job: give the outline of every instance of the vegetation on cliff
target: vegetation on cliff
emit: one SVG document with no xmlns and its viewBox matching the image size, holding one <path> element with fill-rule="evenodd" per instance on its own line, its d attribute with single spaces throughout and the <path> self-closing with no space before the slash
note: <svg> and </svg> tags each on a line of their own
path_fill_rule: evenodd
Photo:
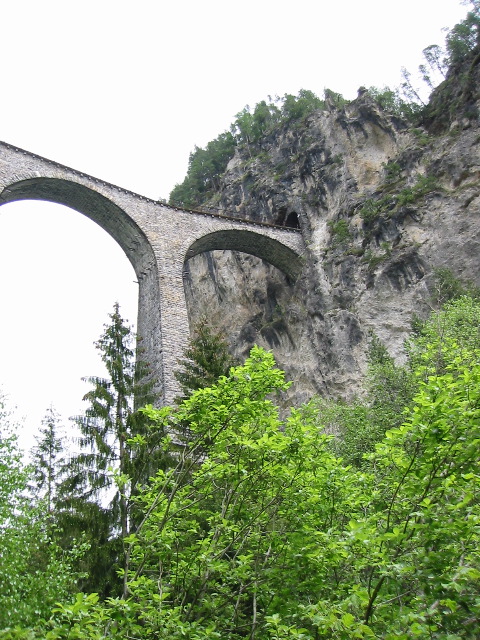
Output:
<svg viewBox="0 0 480 640">
<path fill-rule="evenodd" d="M 222 333 L 213 329 L 207 318 L 202 318 L 200 322 L 193 327 L 192 336 L 182 358 L 178 363 L 179 367 L 174 374 L 183 394 L 181 400 L 186 399 L 193 391 L 211 386 L 222 376 L 228 374 L 230 368 L 236 363 L 229 351 L 229 345 Z"/>
<path fill-rule="evenodd" d="M 237 115 L 228 132 L 221 133 L 215 140 L 208 143 L 205 149 L 196 147 L 190 155 L 187 175 L 183 182 L 175 186 L 170 195 L 170 204 L 188 208 L 196 207 L 207 201 L 220 186 L 219 180 L 233 156 L 236 146 L 245 146 L 252 156 L 252 148 L 262 137 L 275 128 L 287 123 L 291 124 L 304 118 L 316 109 L 326 108 L 326 98 L 330 97 L 336 100 L 341 100 L 341 96 L 325 90 L 325 100 L 320 100 L 313 92 L 301 89 L 297 96 L 286 94 L 282 97 L 259 102 L 252 110 L 248 105 Z M 256 148 L 253 153 L 258 153 Z"/>
<path fill-rule="evenodd" d="M 303 89 L 296 95 L 289 94 L 261 101 L 252 108 L 248 105 L 237 114 L 229 130 L 222 133 L 203 148 L 196 147 L 190 155 L 187 174 L 183 182 L 175 186 L 170 195 L 169 202 L 174 206 L 193 208 L 205 205 L 220 188 L 222 177 L 237 148 L 246 149 L 250 159 L 262 153 L 262 139 L 285 126 L 292 127 L 299 126 L 313 112 L 324 110 L 341 109 L 348 102 L 339 94 L 325 88 L 323 98 L 319 98 L 312 91 Z M 478 48 L 478 30 L 480 23 L 480 6 L 477 0 L 472 0 L 471 9 L 464 20 L 452 28 L 446 35 L 445 46 L 431 45 L 423 51 L 424 61 L 419 68 L 420 78 L 430 93 L 438 83 L 443 81 L 440 100 L 433 97 L 432 103 L 426 104 L 421 96 L 422 90 L 416 85 L 411 73 L 403 68 L 403 81 L 398 89 L 372 87 L 368 89 L 360 88 L 359 93 L 366 92 L 386 111 L 415 125 L 423 123 L 432 127 L 434 121 L 444 121 L 448 114 L 458 113 L 461 99 L 453 100 L 451 85 L 462 85 L 464 94 L 472 91 L 472 79 L 462 66 Z M 445 102 L 445 93 L 449 94 L 449 99 Z"/>
<path fill-rule="evenodd" d="M 0 634 L 1 640 L 61 640 L 215 638 L 272 640 L 350 638 L 475 640 L 480 622 L 480 529 L 478 448 L 480 441 L 480 306 L 478 288 L 459 280 L 445 267 L 431 274 L 431 317 L 414 321 L 405 364 L 398 366 L 377 337 L 371 335 L 364 394 L 348 403 L 322 399 L 288 410 L 275 404 L 289 386 L 271 354 L 255 346 L 245 364 L 233 368 L 225 344 L 206 324 L 198 329 L 178 374 L 184 396 L 175 407 L 136 409 L 148 390 L 137 387 L 130 333 L 116 309 L 99 342 L 110 379 L 92 378 L 93 388 L 87 395 L 91 407 L 81 422 L 84 450 L 68 464 L 53 413 L 47 420 L 35 454 L 36 470 L 24 465 L 6 413 L 0 410 Z M 407 177 L 407 162 L 420 159 L 427 134 L 420 128 L 414 150 L 384 165 L 384 183 L 326 226 L 332 240 L 329 251 L 342 259 L 359 257 L 371 272 L 380 260 L 388 260 L 392 250 L 378 230 L 442 188 L 431 172 Z M 188 180 L 177 189 L 178 204 L 196 206 L 212 195 L 235 148 L 253 163 L 262 158 L 262 141 L 277 130 L 301 126 L 319 109 L 343 111 L 343 98 L 328 91 L 322 101 L 308 91 L 239 112 L 232 130 L 193 154 Z M 468 122 L 475 116 L 471 79 L 477 52 L 478 2 L 471 14 L 448 35 L 446 59 L 438 49 L 428 48 L 429 65 L 463 70 L 453 90 L 452 70 L 426 109 L 414 114 L 435 131 L 455 122 L 449 104 Z M 392 92 L 369 89 L 367 97 L 397 115 L 403 107 Z M 344 161 L 330 154 L 327 164 L 335 169 Z M 455 98 L 443 106 L 439 97 L 444 90 Z M 113 500 L 108 506 L 102 488 L 109 486 Z M 361 255 L 355 256 L 357 235 L 362 234 Z M 375 243 L 383 253 L 371 251 Z"/>
<path fill-rule="evenodd" d="M 139 518 L 124 542 L 127 554 L 124 597 L 101 599 L 95 594 L 79 593 L 68 600 L 64 595 L 49 615 L 26 596 L 17 615 L 5 618 L 0 636 L 4 640 L 132 638 L 257 638 L 261 640 L 337 638 L 393 638 L 476 639 L 480 616 L 478 582 L 480 576 L 479 529 L 480 356 L 477 321 L 480 316 L 479 302 L 464 296 L 449 303 L 442 312 L 433 316 L 412 343 L 409 375 L 398 375 L 378 344 L 372 344 L 371 403 L 336 412 L 348 427 L 338 436 L 327 435 L 333 414 L 308 404 L 283 419 L 269 397 L 289 386 L 270 354 L 256 347 L 243 366 L 236 367 L 212 386 L 193 393 L 175 409 L 145 409 L 152 431 L 162 434 L 162 451 L 170 454 L 171 463 L 156 472 L 133 499 Z M 6 517 L 1 545 L 33 542 L 18 536 L 19 523 Z M 369 423 L 375 437 L 362 457 L 349 454 L 369 433 Z M 22 476 L 18 466 L 2 467 L 4 476 L 16 482 Z M 57 585 L 65 585 L 69 567 L 58 566 Z M 189 424 L 189 437 L 179 448 L 179 426 Z M 383 409 L 378 399 L 387 393 L 393 398 Z"/>
</svg>

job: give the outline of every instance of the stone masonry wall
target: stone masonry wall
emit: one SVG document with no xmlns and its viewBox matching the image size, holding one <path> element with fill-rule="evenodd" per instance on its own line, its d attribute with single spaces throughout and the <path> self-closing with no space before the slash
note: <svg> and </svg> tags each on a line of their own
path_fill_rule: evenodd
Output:
<svg viewBox="0 0 480 640">
<path fill-rule="evenodd" d="M 82 213 L 97 223 L 119 243 L 135 269 L 139 284 L 138 334 L 142 339 L 144 358 L 150 363 L 154 377 L 158 380 L 160 403 L 171 403 L 178 391 L 173 372 L 189 338 L 189 328 L 183 281 L 186 260 L 205 251 L 220 249 L 232 249 L 242 251 L 266 260 L 283 271 L 292 280 L 298 278 L 302 270 L 305 248 L 301 234 L 294 230 L 222 216 L 176 209 L 87 175 L 0 141 L 0 205 L 16 200 L 33 199 L 50 201 L 65 205 Z"/>
</svg>

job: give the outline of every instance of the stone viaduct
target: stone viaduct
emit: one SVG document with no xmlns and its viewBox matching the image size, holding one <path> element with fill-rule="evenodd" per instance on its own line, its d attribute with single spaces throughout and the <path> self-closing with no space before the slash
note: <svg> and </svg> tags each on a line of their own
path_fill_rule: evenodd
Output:
<svg viewBox="0 0 480 640">
<path fill-rule="evenodd" d="M 183 282 L 184 261 L 202 252 L 219 249 L 239 250 L 264 259 L 283 271 L 293 280 L 299 276 L 303 264 L 302 255 L 305 250 L 301 233 L 296 230 L 249 222 L 226 216 L 178 209 L 139 195 L 0 141 L 0 204 L 26 199 L 50 201 L 64 205 L 85 215 L 98 224 L 118 242 L 133 266 L 139 281 L 138 334 L 141 338 L 145 356 L 158 383 L 160 404 L 172 402 L 179 389 L 172 373 L 188 341 L 189 329 Z"/>
</svg>

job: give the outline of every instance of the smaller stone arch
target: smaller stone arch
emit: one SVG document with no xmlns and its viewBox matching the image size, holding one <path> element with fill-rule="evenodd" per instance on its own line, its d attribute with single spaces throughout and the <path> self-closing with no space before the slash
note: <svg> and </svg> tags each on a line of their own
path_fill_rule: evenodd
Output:
<svg viewBox="0 0 480 640">
<path fill-rule="evenodd" d="M 296 280 L 300 275 L 303 265 L 303 260 L 297 253 L 279 241 L 262 234 L 247 230 L 220 230 L 205 235 L 193 242 L 186 254 L 185 261 L 203 252 L 217 250 L 234 250 L 250 254 L 265 260 L 282 271 L 292 280 Z"/>
</svg>

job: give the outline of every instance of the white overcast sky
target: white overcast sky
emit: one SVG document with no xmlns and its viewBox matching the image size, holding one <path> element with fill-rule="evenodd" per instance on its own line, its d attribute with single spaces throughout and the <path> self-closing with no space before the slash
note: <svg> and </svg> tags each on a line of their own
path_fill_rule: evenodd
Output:
<svg viewBox="0 0 480 640">
<path fill-rule="evenodd" d="M 297 0 L 293 2 L 266 0 L 220 1 L 102 0 L 75 2 L 44 0 L 4 0 L 0 16 L 0 52 L 2 89 L 0 103 L 0 139 L 22 148 L 149 197 L 166 199 L 172 187 L 183 179 L 193 145 L 202 146 L 228 128 L 238 111 L 267 97 L 309 89 L 321 95 L 325 86 L 353 99 L 359 86 L 398 86 L 401 66 L 416 70 L 424 47 L 443 41 L 442 27 L 452 27 L 468 10 L 457 0 L 342 0 Z M 136 320 L 136 278 L 124 254 L 103 230 L 76 212 L 49 203 L 24 201 L 0 207 L 0 386 L 26 420 L 23 442 L 30 447 L 32 432 L 52 402 L 65 418 L 81 411 L 81 398 L 87 389 L 80 381 L 81 376 L 103 374 L 92 342 L 97 339 L 115 300 L 119 301 L 125 318 Z"/>
</svg>

